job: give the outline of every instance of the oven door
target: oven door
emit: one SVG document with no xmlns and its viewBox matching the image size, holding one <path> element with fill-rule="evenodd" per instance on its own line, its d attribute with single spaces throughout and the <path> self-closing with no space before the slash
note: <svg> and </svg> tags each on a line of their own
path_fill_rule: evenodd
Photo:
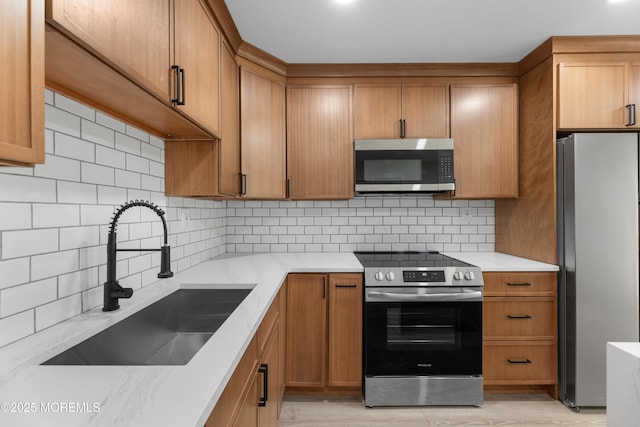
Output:
<svg viewBox="0 0 640 427">
<path fill-rule="evenodd" d="M 480 375 L 482 371 L 482 288 L 427 288 L 411 289 L 401 288 L 367 288 L 365 307 L 365 353 L 364 368 L 365 376 L 422 376 L 445 375 Z"/>
</svg>

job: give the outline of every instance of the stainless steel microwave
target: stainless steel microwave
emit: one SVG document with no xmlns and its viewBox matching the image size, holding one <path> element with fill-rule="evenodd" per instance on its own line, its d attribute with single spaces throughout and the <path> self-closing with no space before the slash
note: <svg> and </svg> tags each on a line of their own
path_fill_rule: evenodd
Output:
<svg viewBox="0 0 640 427">
<path fill-rule="evenodd" d="M 355 193 L 408 192 L 439 192 L 455 190 L 453 140 L 447 138 L 429 139 L 399 139 L 355 140 Z"/>
</svg>

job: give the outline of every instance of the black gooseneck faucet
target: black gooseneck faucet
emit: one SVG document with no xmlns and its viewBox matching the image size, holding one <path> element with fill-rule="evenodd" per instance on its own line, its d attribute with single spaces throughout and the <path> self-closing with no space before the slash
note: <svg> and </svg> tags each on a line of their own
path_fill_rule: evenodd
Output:
<svg viewBox="0 0 640 427">
<path fill-rule="evenodd" d="M 119 251 L 161 251 L 161 266 L 158 274 L 158 278 L 165 278 L 172 277 L 173 274 L 170 269 L 170 247 L 168 244 L 168 235 L 166 222 L 164 216 L 165 212 L 154 204 L 148 201 L 133 200 L 120 206 L 119 210 L 115 213 L 110 225 L 107 247 L 107 280 L 104 284 L 104 303 L 102 311 L 111 311 L 116 310 L 120 307 L 118 300 L 121 298 L 130 298 L 133 293 L 133 289 L 129 288 L 123 288 L 116 279 L 116 253 Z M 146 207 L 152 210 L 159 216 L 162 221 L 164 232 L 164 243 L 161 248 L 153 249 L 118 249 L 116 243 L 116 230 L 117 222 L 122 213 L 128 209 L 135 206 Z"/>
</svg>

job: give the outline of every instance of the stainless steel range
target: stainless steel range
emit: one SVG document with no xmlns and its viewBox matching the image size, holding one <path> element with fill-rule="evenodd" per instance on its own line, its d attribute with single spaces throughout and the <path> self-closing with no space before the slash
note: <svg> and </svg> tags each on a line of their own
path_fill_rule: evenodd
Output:
<svg viewBox="0 0 640 427">
<path fill-rule="evenodd" d="M 436 252 L 356 252 L 355 255 L 364 267 L 365 286 L 364 335 L 364 393 L 366 406 L 457 405 L 483 405 L 482 354 L 482 312 L 483 278 L 479 268 Z"/>
</svg>

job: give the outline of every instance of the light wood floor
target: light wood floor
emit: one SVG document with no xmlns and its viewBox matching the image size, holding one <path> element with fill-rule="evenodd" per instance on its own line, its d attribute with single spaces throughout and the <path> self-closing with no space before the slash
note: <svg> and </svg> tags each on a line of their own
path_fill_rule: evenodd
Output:
<svg viewBox="0 0 640 427">
<path fill-rule="evenodd" d="M 365 408 L 362 401 L 351 398 L 339 398 L 322 400 L 322 398 L 286 397 L 281 409 L 280 427 L 302 426 L 307 427 L 369 427 L 458 426 L 486 426 L 491 425 L 524 427 L 529 426 L 554 426 L 561 425 L 584 426 L 606 426 L 606 414 L 604 409 L 583 409 L 579 414 L 567 408 L 561 403 L 546 395 L 539 394 L 517 395 L 491 394 L 486 396 L 482 408 L 470 407 L 430 407 L 408 408 Z"/>
</svg>

